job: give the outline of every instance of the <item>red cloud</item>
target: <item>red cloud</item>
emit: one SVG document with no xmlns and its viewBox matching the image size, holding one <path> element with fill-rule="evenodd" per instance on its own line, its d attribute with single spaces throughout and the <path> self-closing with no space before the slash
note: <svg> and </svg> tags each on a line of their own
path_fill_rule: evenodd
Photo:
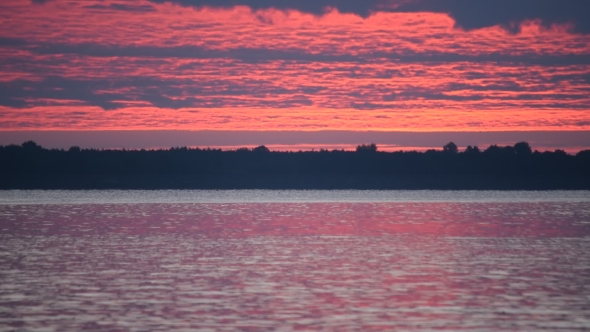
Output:
<svg viewBox="0 0 590 332">
<path fill-rule="evenodd" d="M 446 14 L 376 12 L 366 17 L 332 10 L 318 16 L 295 10 L 253 9 L 243 6 L 220 8 L 196 8 L 142 1 L 134 2 L 133 8 L 116 1 L 49 2 L 42 6 L 31 6 L 28 1 L 7 0 L 0 4 L 0 62 L 2 66 L 0 85 L 5 93 L 0 99 L 3 115 L 0 130 L 31 129 L 219 129 L 242 130 L 286 129 L 297 130 L 346 129 L 428 131 L 445 130 L 520 130 L 589 129 L 590 85 L 589 36 L 570 34 L 567 26 L 543 27 L 539 22 L 529 21 L 522 24 L 518 35 L 510 34 L 499 26 L 469 31 L 454 28 L 456 22 Z"/>
</svg>

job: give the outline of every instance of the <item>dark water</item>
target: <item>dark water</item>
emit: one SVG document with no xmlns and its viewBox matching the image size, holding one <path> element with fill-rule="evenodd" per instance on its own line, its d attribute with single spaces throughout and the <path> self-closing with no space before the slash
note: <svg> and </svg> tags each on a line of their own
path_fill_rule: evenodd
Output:
<svg viewBox="0 0 590 332">
<path fill-rule="evenodd" d="M 471 193 L 432 192 L 267 192 L 150 192 L 0 192 L 0 331 L 185 331 L 332 330 L 487 331 L 584 330 L 590 328 L 590 199 L 587 192 L 524 193 L 520 192 Z"/>
</svg>

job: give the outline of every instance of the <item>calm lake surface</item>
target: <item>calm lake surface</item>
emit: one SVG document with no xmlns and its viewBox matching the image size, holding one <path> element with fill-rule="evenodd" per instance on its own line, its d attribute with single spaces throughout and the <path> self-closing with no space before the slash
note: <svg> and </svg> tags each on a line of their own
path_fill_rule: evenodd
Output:
<svg viewBox="0 0 590 332">
<path fill-rule="evenodd" d="M 410 191 L 243 191 L 0 191 L 0 331 L 277 331 L 306 330 L 361 331 L 375 330 L 418 331 L 442 330 L 457 331 L 577 331 L 590 329 L 590 192 Z"/>
</svg>

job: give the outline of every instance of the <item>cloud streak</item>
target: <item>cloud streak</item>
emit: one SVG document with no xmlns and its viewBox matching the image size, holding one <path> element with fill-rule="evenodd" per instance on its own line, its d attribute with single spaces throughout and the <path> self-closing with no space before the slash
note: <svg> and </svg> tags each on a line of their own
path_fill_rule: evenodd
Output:
<svg viewBox="0 0 590 332">
<path fill-rule="evenodd" d="M 204 7 L 232 7 L 236 5 L 244 5 L 256 10 L 261 9 L 275 8 L 283 10 L 291 9 L 321 15 L 332 7 L 343 13 L 352 13 L 365 17 L 377 11 L 418 13 L 419 12 L 429 12 L 446 13 L 456 21 L 455 26 L 470 30 L 499 25 L 512 32 L 520 32 L 519 26 L 523 21 L 539 19 L 543 25 L 549 27 L 554 24 L 572 23 L 574 31 L 590 33 L 590 4 L 583 0 L 521 0 L 517 1 L 507 0 L 397 0 L 390 1 L 380 0 L 350 1 L 326 0 L 303 0 L 297 1 L 283 0 L 173 0 L 171 1 L 185 6 Z M 163 3 L 168 0 L 149 0 L 155 3 Z"/>
<path fill-rule="evenodd" d="M 585 1 L 561 5 L 555 1 L 488 1 L 474 2 L 442 0 L 339 2 L 329 0 L 296 2 L 247 0 L 241 1 L 61 1 L 5 0 L 0 5 L 0 84 L 1 130 L 38 129 L 81 129 L 297 130 L 350 129 L 419 131 L 557 130 L 587 130 L 590 125 L 590 37 L 585 34 Z"/>
</svg>

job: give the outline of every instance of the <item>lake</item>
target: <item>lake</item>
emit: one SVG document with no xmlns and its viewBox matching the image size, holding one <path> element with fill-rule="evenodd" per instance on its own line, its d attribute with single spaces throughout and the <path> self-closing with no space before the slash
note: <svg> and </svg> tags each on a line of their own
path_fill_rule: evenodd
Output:
<svg viewBox="0 0 590 332">
<path fill-rule="evenodd" d="M 347 331 L 395 330 L 412 331 L 525 331 L 542 330 L 577 331 L 590 328 L 590 191 L 519 192 L 515 191 L 286 191 L 240 190 L 236 191 L 0 191 L 0 331 L 271 331 L 314 330 Z"/>
</svg>

